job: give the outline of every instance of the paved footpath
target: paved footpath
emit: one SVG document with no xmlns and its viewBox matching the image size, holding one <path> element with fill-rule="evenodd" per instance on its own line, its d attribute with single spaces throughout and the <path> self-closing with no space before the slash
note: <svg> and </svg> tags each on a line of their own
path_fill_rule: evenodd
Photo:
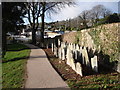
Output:
<svg viewBox="0 0 120 90">
<path fill-rule="evenodd" d="M 59 90 L 69 89 L 68 85 L 67 85 L 59 75 L 54 69 L 48 60 L 48 59 L 44 51 L 41 49 L 35 46 L 30 44 L 25 44 L 32 49 L 31 50 L 30 56 L 27 62 L 27 77 L 25 85 L 25 88 L 54 88 L 56 90 L 58 89 Z"/>
</svg>

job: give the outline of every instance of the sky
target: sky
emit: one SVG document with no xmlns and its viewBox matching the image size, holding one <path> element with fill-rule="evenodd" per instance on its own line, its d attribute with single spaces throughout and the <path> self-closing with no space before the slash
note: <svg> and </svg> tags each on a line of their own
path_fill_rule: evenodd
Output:
<svg viewBox="0 0 120 90">
<path fill-rule="evenodd" d="M 45 21 L 46 22 L 51 22 L 65 20 L 71 18 L 71 19 L 76 17 L 80 15 L 81 12 L 85 10 L 89 10 L 93 8 L 91 7 L 93 7 L 100 4 L 105 6 L 105 7 L 114 13 L 118 13 L 119 12 L 120 14 L 120 11 L 118 11 L 118 4 L 119 0 L 103 0 L 105 1 L 101 0 L 98 1 L 94 0 L 85 0 L 87 1 L 83 0 L 76 0 L 76 5 L 70 7 L 68 6 L 64 7 L 66 8 L 60 9 L 62 10 L 57 12 L 59 13 L 55 14 L 56 13 L 51 14 L 51 17 L 47 15 L 46 14 Z M 28 23 L 27 19 L 23 21 L 25 21 L 25 24 L 29 24 Z M 39 21 L 41 21 L 40 18 Z"/>
</svg>

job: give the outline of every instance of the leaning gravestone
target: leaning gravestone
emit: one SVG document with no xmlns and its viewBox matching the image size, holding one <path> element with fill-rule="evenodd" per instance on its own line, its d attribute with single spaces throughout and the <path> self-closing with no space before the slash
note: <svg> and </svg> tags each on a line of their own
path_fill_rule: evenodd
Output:
<svg viewBox="0 0 120 90">
<path fill-rule="evenodd" d="M 80 63 L 78 62 L 77 61 L 75 71 L 82 76 L 83 76 L 82 69 L 82 67 Z"/>
<path fill-rule="evenodd" d="M 97 56 L 93 56 L 95 57 L 91 58 L 91 63 L 92 69 L 93 71 L 98 72 L 98 65 Z"/>
</svg>

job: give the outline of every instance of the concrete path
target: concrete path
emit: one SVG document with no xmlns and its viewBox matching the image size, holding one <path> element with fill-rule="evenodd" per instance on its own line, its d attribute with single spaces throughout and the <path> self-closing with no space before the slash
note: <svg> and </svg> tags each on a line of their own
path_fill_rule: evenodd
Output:
<svg viewBox="0 0 120 90">
<path fill-rule="evenodd" d="M 54 69 L 48 60 L 48 59 L 44 51 L 41 49 L 35 46 L 29 44 L 25 44 L 32 49 L 31 50 L 30 56 L 27 62 L 27 77 L 25 85 L 25 88 L 54 88 L 56 90 L 64 90 L 69 89 L 68 85 L 65 83 L 59 75 Z"/>
</svg>

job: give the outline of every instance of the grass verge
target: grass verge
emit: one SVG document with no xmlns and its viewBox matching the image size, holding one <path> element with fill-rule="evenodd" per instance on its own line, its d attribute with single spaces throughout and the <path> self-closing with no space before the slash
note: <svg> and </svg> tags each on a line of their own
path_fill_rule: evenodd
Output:
<svg viewBox="0 0 120 90">
<path fill-rule="evenodd" d="M 30 53 L 30 49 L 24 45 L 20 44 L 11 44 L 7 46 L 7 51 L 5 56 L 3 57 L 5 58 L 2 58 L 3 63 L 2 64 L 2 87 L 5 88 L 19 88 L 23 87 L 23 85 L 25 77 L 24 78 L 25 74 L 25 67 L 27 60 L 28 57 Z"/>
</svg>

